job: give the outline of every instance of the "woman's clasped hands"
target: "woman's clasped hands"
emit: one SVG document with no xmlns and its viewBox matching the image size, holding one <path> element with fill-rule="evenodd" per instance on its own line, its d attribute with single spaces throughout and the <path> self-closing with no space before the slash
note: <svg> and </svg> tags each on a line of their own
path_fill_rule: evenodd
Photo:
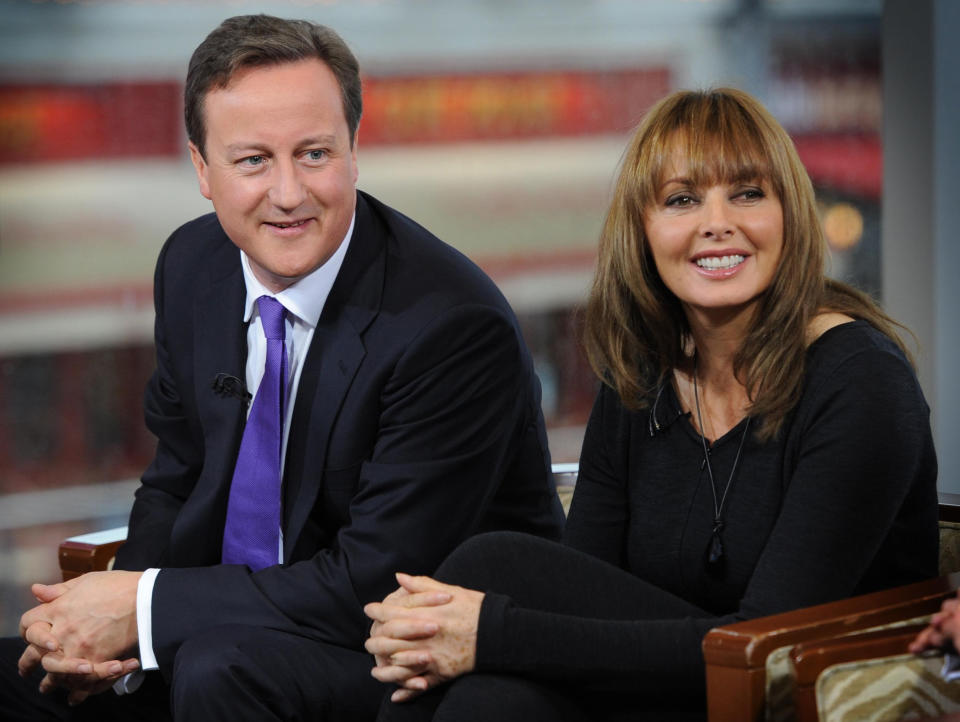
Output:
<svg viewBox="0 0 960 722">
<path fill-rule="evenodd" d="M 369 638 L 365 644 L 367 651 L 374 655 L 376 662 L 372 674 L 378 681 L 400 685 L 391 697 L 394 702 L 406 701 L 442 683 L 472 671 L 475 665 L 478 621 L 484 593 L 439 582 L 429 577 L 397 573 L 396 578 L 400 587 L 381 602 L 366 604 L 364 613 L 373 620 Z"/>
</svg>

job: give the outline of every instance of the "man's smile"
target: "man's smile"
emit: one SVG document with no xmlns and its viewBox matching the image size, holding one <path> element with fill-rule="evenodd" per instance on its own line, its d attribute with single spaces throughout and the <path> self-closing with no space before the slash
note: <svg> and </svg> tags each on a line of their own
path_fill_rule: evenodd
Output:
<svg viewBox="0 0 960 722">
<path fill-rule="evenodd" d="M 303 225 L 307 223 L 310 219 L 305 219 L 303 220 L 283 223 L 267 221 L 265 223 L 268 225 L 278 228 L 285 228 L 298 227 Z"/>
</svg>

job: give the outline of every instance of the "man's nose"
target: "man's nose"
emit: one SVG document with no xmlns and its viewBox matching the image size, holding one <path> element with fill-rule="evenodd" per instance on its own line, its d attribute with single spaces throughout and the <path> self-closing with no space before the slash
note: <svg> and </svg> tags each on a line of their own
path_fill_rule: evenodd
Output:
<svg viewBox="0 0 960 722">
<path fill-rule="evenodd" d="M 275 167 L 270 190 L 270 200 L 277 207 L 286 211 L 292 211 L 301 205 L 306 197 L 306 188 L 301 175 L 301 171 L 294 161 L 277 162 Z"/>
</svg>

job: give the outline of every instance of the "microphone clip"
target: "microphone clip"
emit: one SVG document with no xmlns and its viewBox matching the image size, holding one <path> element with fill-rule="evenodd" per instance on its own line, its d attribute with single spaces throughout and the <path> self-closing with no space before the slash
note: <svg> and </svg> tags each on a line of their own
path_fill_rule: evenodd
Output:
<svg viewBox="0 0 960 722">
<path fill-rule="evenodd" d="M 247 391 L 244 384 L 238 377 L 225 373 L 218 373 L 212 383 L 211 387 L 217 395 L 225 398 L 231 396 L 240 399 L 246 406 L 252 401 L 252 395 Z"/>
</svg>

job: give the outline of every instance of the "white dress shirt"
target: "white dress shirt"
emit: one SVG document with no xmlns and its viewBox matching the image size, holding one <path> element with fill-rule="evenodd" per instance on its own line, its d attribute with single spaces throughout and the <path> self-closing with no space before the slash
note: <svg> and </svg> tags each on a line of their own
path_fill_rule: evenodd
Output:
<svg viewBox="0 0 960 722">
<path fill-rule="evenodd" d="M 254 397 L 265 370 L 266 342 L 255 301 L 262 295 L 273 296 L 287 309 L 285 347 L 288 362 L 287 385 L 284 401 L 284 420 L 281 453 L 281 479 L 293 409 L 304 361 L 323 307 L 341 267 L 353 234 L 355 215 L 343 240 L 333 255 L 320 267 L 291 286 L 275 294 L 266 289 L 254 275 L 247 255 L 240 250 L 246 293 L 243 321 L 249 324 L 247 332 L 246 387 Z M 152 594 L 155 581 L 161 569 L 147 569 L 140 579 L 137 592 L 137 621 L 141 670 L 153 670 L 158 668 L 152 644 Z M 136 672 L 125 676 L 113 686 L 119 694 L 133 692 L 139 685 Z M 278 564 L 283 562 L 283 538 L 281 528 Z"/>
</svg>

